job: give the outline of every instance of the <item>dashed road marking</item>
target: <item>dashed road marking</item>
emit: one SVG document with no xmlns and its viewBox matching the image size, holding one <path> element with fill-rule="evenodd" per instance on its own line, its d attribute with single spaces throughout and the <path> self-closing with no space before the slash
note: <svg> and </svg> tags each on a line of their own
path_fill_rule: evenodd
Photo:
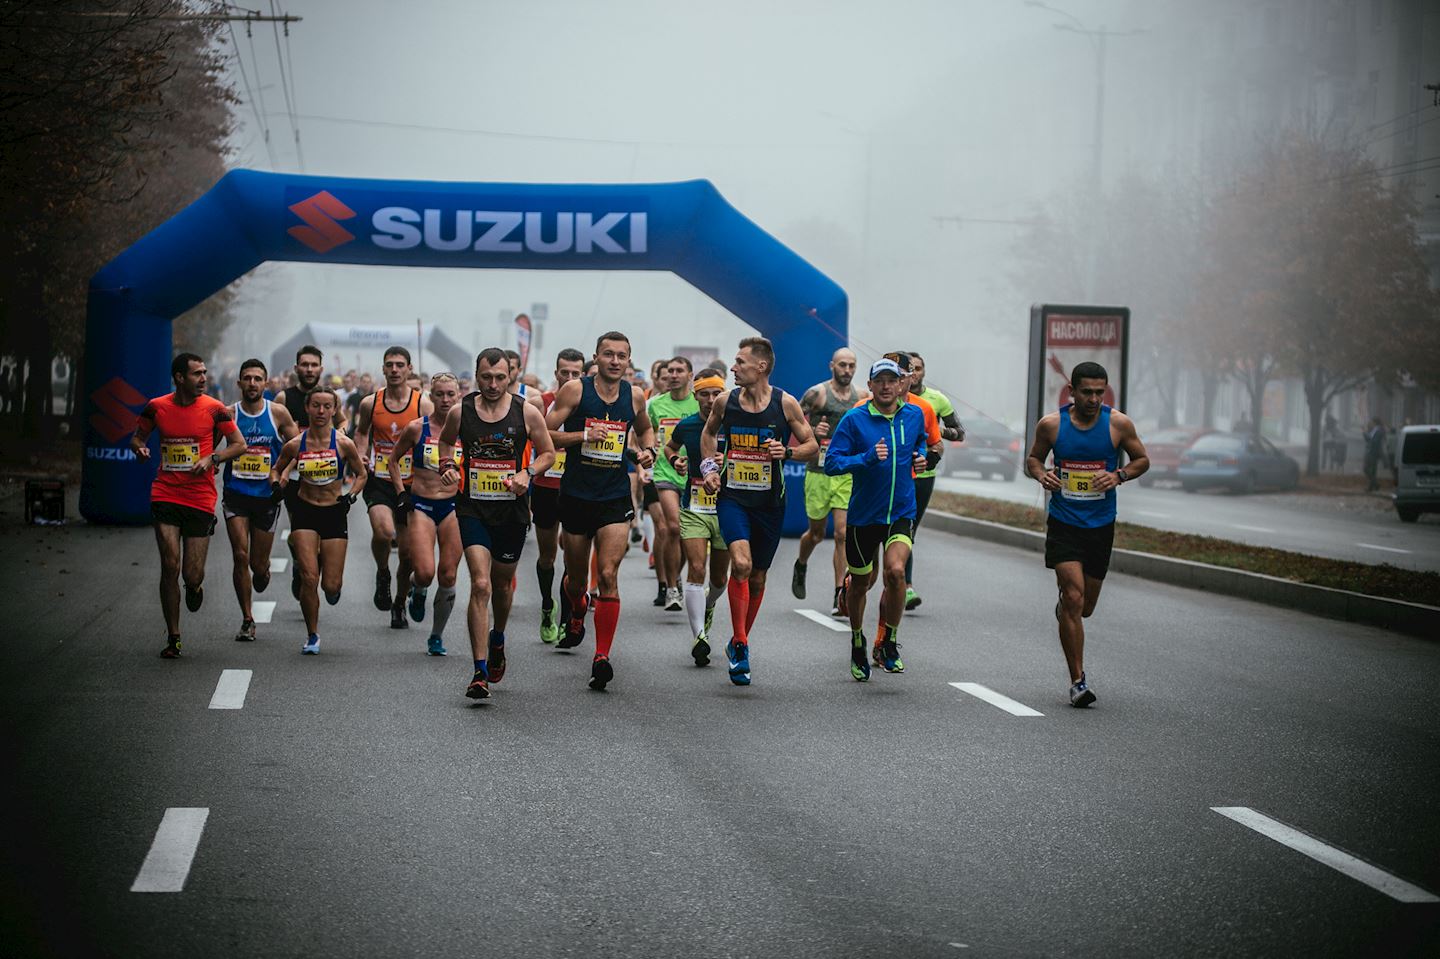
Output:
<svg viewBox="0 0 1440 959">
<path fill-rule="evenodd" d="M 1406 549 L 1390 547 L 1374 544 L 1358 542 L 1355 545 L 1362 547 L 1376 550 L 1408 555 L 1412 552 Z"/>
<path fill-rule="evenodd" d="M 272 621 L 274 610 L 277 604 L 273 601 L 252 601 L 252 612 L 255 622 L 267 624 Z"/>
<path fill-rule="evenodd" d="M 1243 524 L 1230 524 L 1233 528 L 1262 533 L 1274 533 L 1275 529 Z"/>
<path fill-rule="evenodd" d="M 270 561 L 270 570 L 272 574 L 277 574 L 284 573 L 289 565 L 289 558 L 272 557 Z"/>
<path fill-rule="evenodd" d="M 243 708 L 253 671 L 241 669 L 224 669 L 221 674 L 209 705 L 209 709 L 239 709 Z"/>
<path fill-rule="evenodd" d="M 1401 902 L 1412 903 L 1429 903 L 1440 902 L 1439 897 L 1303 832 L 1248 807 L 1211 807 L 1212 810 L 1337 871 Z"/>
<path fill-rule="evenodd" d="M 796 613 L 833 631 L 847 633 L 851 631 L 848 621 L 837 620 L 815 610 L 807 609 L 795 609 Z"/>
<path fill-rule="evenodd" d="M 182 891 L 193 861 L 209 812 L 208 808 L 171 807 L 166 810 L 151 847 L 137 877 L 131 887 L 131 892 L 178 892 Z"/>
<path fill-rule="evenodd" d="M 287 541 L 291 531 L 287 528 L 279 533 L 279 538 L 283 541 Z"/>
<path fill-rule="evenodd" d="M 1136 509 L 1131 511 L 1140 516 L 1141 515 L 1157 518 L 1168 518 L 1172 515 L 1169 513 L 1150 510 Z"/>
<path fill-rule="evenodd" d="M 981 684 L 970 682 L 951 682 L 949 685 L 995 706 L 1013 715 L 1021 717 L 1040 717 L 1044 714 Z"/>
</svg>

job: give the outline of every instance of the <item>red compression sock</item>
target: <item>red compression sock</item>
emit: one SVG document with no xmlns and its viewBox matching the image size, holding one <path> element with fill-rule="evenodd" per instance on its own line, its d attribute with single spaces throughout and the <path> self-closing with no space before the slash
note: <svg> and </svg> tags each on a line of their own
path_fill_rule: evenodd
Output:
<svg viewBox="0 0 1440 959">
<path fill-rule="evenodd" d="M 620 600 L 618 596 L 612 597 L 601 596 L 596 601 L 594 614 L 596 633 L 596 655 L 608 658 L 618 624 L 620 612 Z"/>
<path fill-rule="evenodd" d="M 731 612 L 732 630 L 736 643 L 748 643 L 748 627 L 749 617 L 748 612 L 750 593 L 748 580 L 739 580 L 731 576 L 727 586 L 728 600 Z"/>
<path fill-rule="evenodd" d="M 765 592 L 764 587 L 756 588 L 752 586 L 749 591 L 749 600 L 745 623 L 746 635 L 752 629 L 760 608 Z"/>
</svg>

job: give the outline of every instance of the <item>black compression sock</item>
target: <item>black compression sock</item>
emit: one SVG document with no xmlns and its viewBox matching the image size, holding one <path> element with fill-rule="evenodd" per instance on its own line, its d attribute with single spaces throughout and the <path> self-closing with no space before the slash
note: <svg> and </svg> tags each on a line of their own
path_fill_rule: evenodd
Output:
<svg viewBox="0 0 1440 959">
<path fill-rule="evenodd" d="M 545 568 L 537 561 L 536 568 L 537 576 L 543 601 L 542 608 L 548 610 L 554 606 L 553 594 L 554 567 Z"/>
</svg>

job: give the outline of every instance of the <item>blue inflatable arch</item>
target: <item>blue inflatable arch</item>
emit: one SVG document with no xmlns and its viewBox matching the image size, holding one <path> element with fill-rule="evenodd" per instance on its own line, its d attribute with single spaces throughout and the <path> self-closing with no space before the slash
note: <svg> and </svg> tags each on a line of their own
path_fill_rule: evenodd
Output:
<svg viewBox="0 0 1440 959">
<path fill-rule="evenodd" d="M 728 204 L 707 180 L 663 184 L 575 185 L 422 182 L 330 178 L 235 170 L 179 214 L 148 234 L 97 273 L 89 287 L 85 373 L 87 425 L 80 508 L 91 523 L 147 524 L 153 463 L 141 463 L 129 451 L 128 438 L 145 398 L 170 392 L 171 320 L 265 261 L 504 269 L 672 271 L 773 341 L 780 360 L 775 383 L 795 395 L 828 375 L 828 358 L 847 338 L 847 298 L 840 287 Z M 802 495 L 793 490 L 786 530 L 804 529 Z M 804 471 L 787 463 L 788 479 Z"/>
</svg>

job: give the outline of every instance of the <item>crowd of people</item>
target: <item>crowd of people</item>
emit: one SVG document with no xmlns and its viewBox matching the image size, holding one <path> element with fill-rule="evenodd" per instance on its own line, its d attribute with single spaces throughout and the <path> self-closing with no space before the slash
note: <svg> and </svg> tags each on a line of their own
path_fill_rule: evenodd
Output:
<svg viewBox="0 0 1440 959">
<path fill-rule="evenodd" d="M 728 370 L 719 363 L 697 370 L 683 355 L 654 362 L 646 387 L 625 334 L 613 330 L 600 336 L 590 357 L 572 347 L 558 352 L 550 385 L 522 375 L 519 354 L 493 347 L 480 351 L 473 371 L 418 376 L 404 346 L 385 350 L 378 390 L 352 371 L 332 386 L 317 346 L 300 347 L 293 371 L 276 376 L 257 358 L 241 363 L 233 405 L 216 400 L 203 357 L 181 352 L 172 363 L 173 392 L 147 403 L 130 444 L 142 461 L 156 457 L 151 512 L 161 561 L 160 598 L 167 633 L 162 658 L 181 657 L 180 600 L 193 613 L 203 605 L 205 562 L 218 499 L 232 551 L 233 585 L 241 619 L 235 641 L 257 639 L 252 597 L 270 585 L 270 560 L 282 508 L 289 518 L 290 587 L 305 622 L 304 656 L 321 653 L 321 596 L 332 607 L 341 601 L 351 508 L 364 502 L 375 569 L 373 604 L 395 630 L 430 619 L 425 652 L 443 657 L 462 558 L 470 578 L 465 617 L 473 668 L 463 694 L 484 701 L 505 675 L 507 634 L 522 553 L 534 529 L 542 643 L 575 650 L 594 629 L 589 685 L 600 691 L 615 681 L 615 646 L 621 615 L 618 569 L 629 548 L 643 546 L 656 576 L 655 606 L 684 614 L 690 657 L 698 668 L 710 664 L 721 597 L 731 620 L 722 650 L 730 683 L 752 683 L 751 647 L 786 513 L 785 461 L 804 463 L 805 530 L 789 583 L 794 597 L 806 598 L 809 559 L 831 537 L 831 615 L 849 621 L 849 674 L 866 683 L 873 668 L 903 674 L 899 640 L 904 614 L 923 602 L 914 585 L 915 542 L 946 441 L 963 440 L 964 430 L 948 397 L 925 383 L 925 361 L 916 351 L 889 351 L 870 365 L 862 388 L 855 353 L 842 347 L 830 357 L 830 377 L 797 397 L 771 384 L 779 358 L 765 337 L 743 338 Z M 1041 419 L 1025 470 L 1051 494 L 1045 564 L 1056 571 L 1056 615 L 1074 707 L 1096 701 L 1083 665 L 1084 620 L 1093 614 L 1110 560 L 1117 487 L 1143 473 L 1149 464 L 1132 421 L 1101 403 L 1109 376 L 1097 363 L 1081 363 L 1072 373 L 1073 402 Z M 873 637 L 865 629 L 870 592 L 880 585 Z"/>
</svg>

